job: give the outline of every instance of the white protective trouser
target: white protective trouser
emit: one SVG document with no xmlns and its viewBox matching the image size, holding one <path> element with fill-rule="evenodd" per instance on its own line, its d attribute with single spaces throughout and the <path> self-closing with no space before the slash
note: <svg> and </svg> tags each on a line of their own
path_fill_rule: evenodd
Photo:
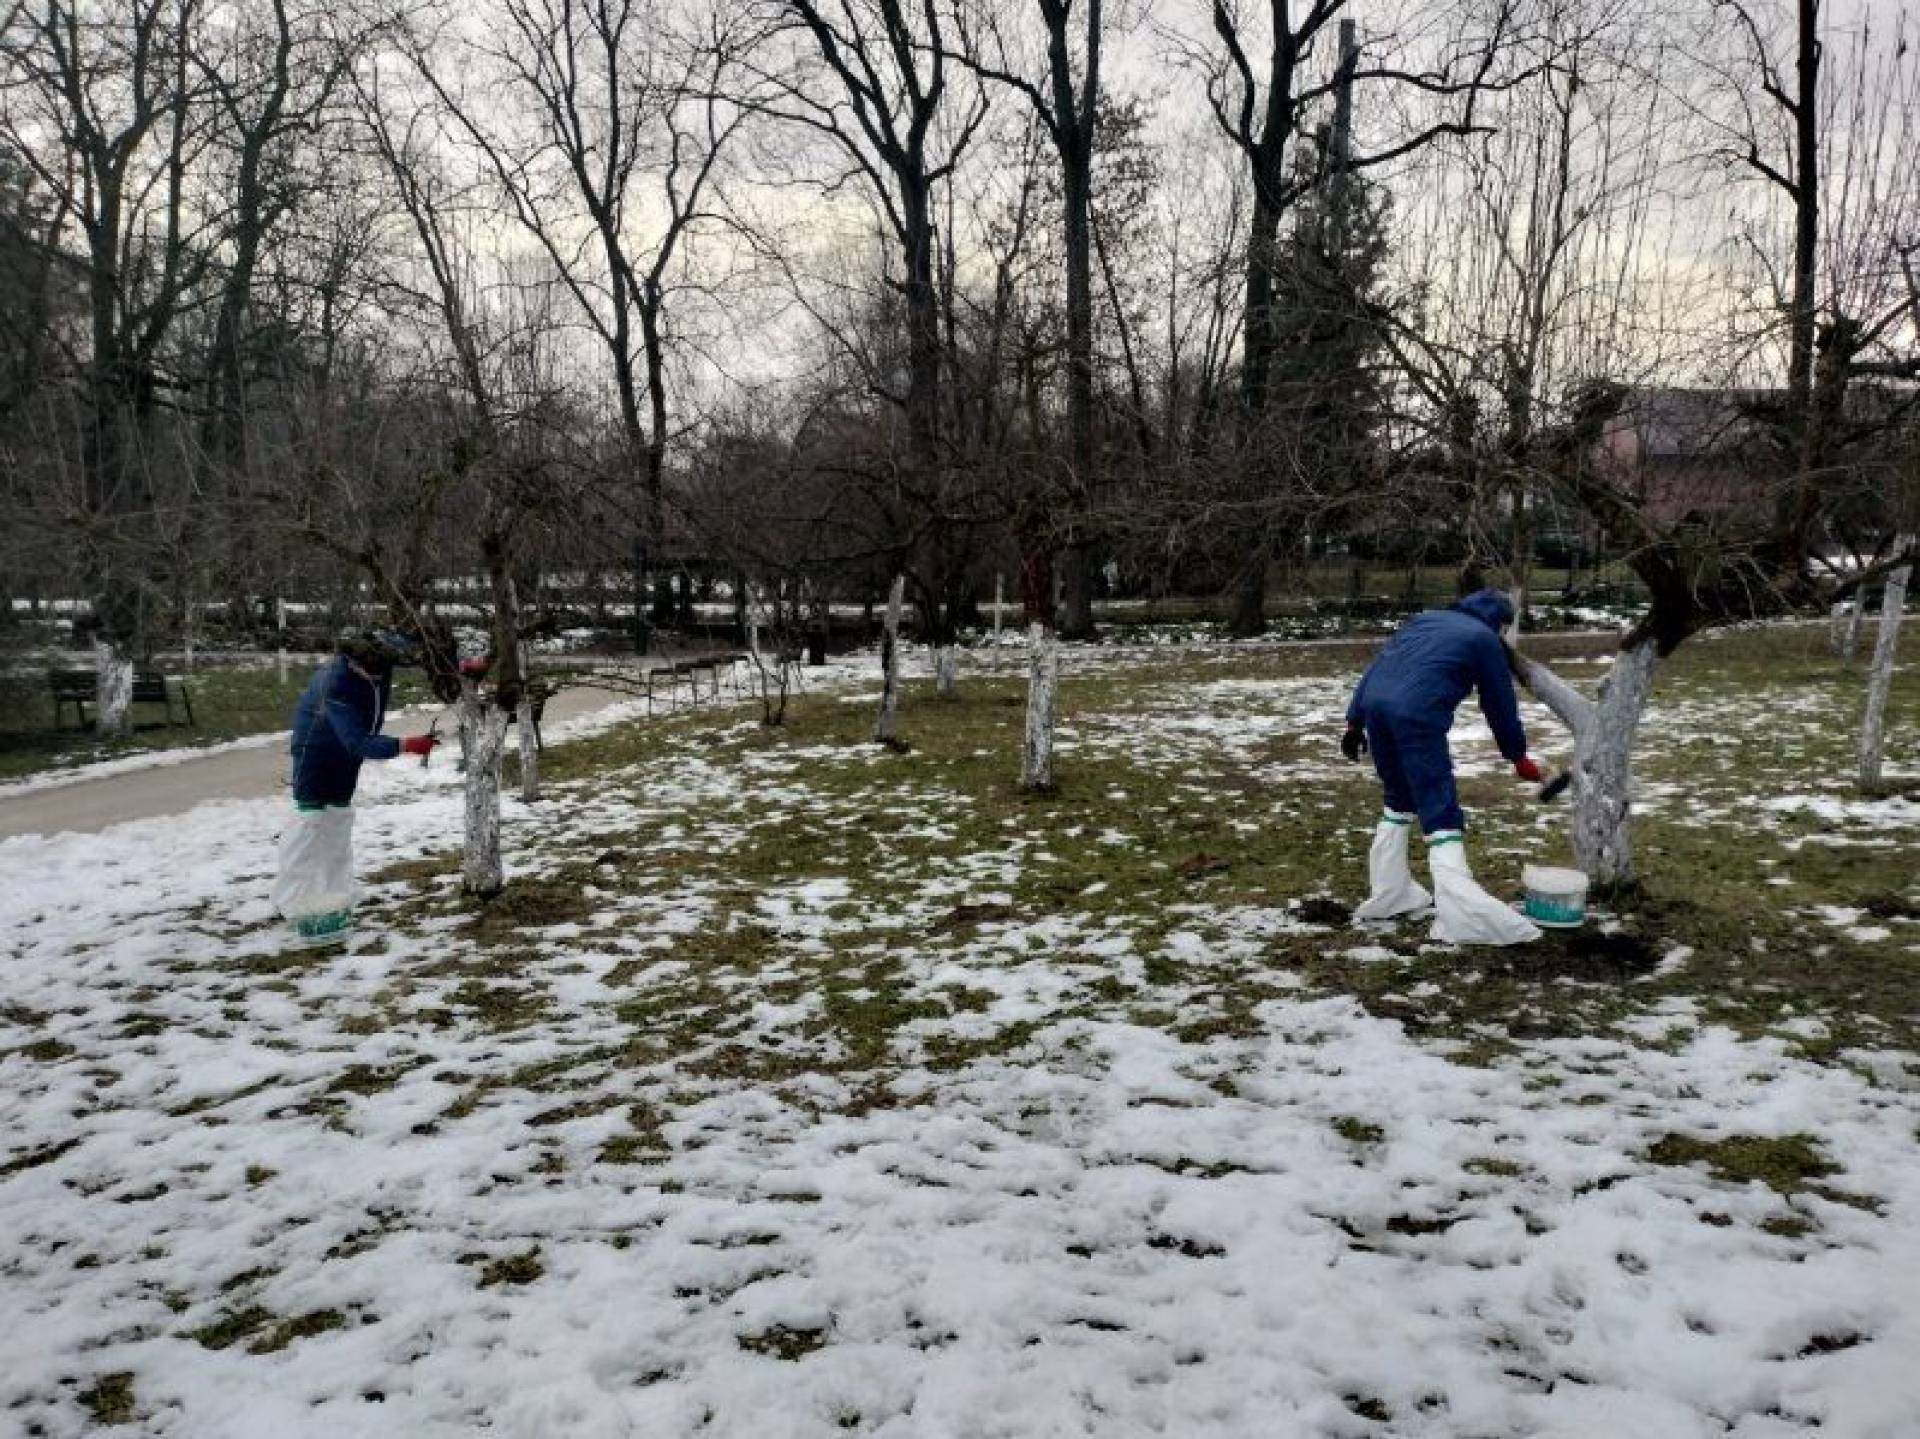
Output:
<svg viewBox="0 0 1920 1439">
<path fill-rule="evenodd" d="M 1457 831 L 1442 831 L 1428 836 L 1428 856 L 1434 891 L 1435 919 L 1431 935 L 1435 941 L 1460 945 L 1510 945 L 1530 942 L 1541 938 L 1541 931 L 1521 914 L 1485 891 L 1474 879 L 1469 868 L 1461 834 Z"/>
<path fill-rule="evenodd" d="M 1354 919 L 1361 921 L 1383 920 L 1427 909 L 1432 903 L 1432 897 L 1411 875 L 1408 856 L 1411 827 L 1415 817 L 1387 810 L 1379 821 L 1369 852 L 1370 895 L 1354 912 Z"/>
</svg>

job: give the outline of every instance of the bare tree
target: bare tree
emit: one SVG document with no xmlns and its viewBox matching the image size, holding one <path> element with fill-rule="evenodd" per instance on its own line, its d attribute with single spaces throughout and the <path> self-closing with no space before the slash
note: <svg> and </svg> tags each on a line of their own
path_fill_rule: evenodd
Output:
<svg viewBox="0 0 1920 1439">
<path fill-rule="evenodd" d="M 134 654 L 152 584 L 155 523 L 153 424 L 177 378 L 166 370 L 167 348 L 209 262 L 213 240 L 203 208 L 189 194 L 194 166 L 208 142 L 210 119 L 193 65 L 200 14 L 195 0 L 110 0 L 101 4 L 42 0 L 18 9 L 0 36 L 0 60 L 17 79 L 0 92 L 0 129 L 75 231 L 87 305 L 86 341 L 76 361 L 84 393 L 77 525 L 95 626 L 98 664 L 97 724 L 102 734 L 123 734 L 128 724 Z"/>
<path fill-rule="evenodd" d="M 1426 50 L 1432 59 L 1366 58 L 1356 40 L 1330 65 L 1315 65 L 1316 51 L 1350 8 L 1350 0 L 1310 0 L 1296 18 L 1289 0 L 1268 0 L 1264 6 L 1244 6 L 1236 0 L 1211 0 L 1212 41 L 1192 43 L 1189 55 L 1203 75 L 1208 103 L 1220 129 L 1238 150 L 1246 165 L 1252 197 L 1245 261 L 1245 302 L 1240 339 L 1239 434 L 1243 483 L 1251 490 L 1229 628 L 1239 636 L 1263 632 L 1271 517 L 1259 494 L 1260 448 L 1269 443 L 1275 362 L 1283 343 L 1277 294 L 1284 266 L 1282 219 L 1302 198 L 1328 182 L 1337 148 L 1329 147 L 1325 164 L 1296 164 L 1294 150 L 1316 108 L 1345 95 L 1344 103 L 1364 113 L 1369 95 L 1403 89 L 1441 100 L 1451 107 L 1374 146 L 1355 145 L 1339 153 L 1338 167 L 1351 174 L 1390 164 L 1445 136 L 1477 132 L 1474 104 L 1505 57 L 1511 15 L 1506 0 L 1497 0 L 1486 13 L 1473 6 L 1460 10 L 1458 37 L 1400 37 L 1400 46 L 1409 57 Z M 1255 67 L 1256 44 L 1267 46 L 1265 66 Z"/>
</svg>

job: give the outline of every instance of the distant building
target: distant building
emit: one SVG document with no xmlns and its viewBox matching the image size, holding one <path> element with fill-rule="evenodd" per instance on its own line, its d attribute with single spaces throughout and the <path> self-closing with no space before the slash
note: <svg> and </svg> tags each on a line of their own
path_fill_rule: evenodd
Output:
<svg viewBox="0 0 1920 1439">
<path fill-rule="evenodd" d="M 1786 402 L 1784 390 L 1643 387 L 1629 391 L 1618 415 L 1608 426 L 1599 445 L 1601 462 L 1616 468 L 1616 479 L 1643 500 L 1654 519 L 1670 522 L 1688 514 L 1768 520 L 1784 487 L 1792 482 L 1796 460 L 1781 444 L 1778 425 Z M 1846 499 L 1872 525 L 1879 509 L 1874 497 L 1883 492 L 1920 397 L 1912 386 L 1858 383 L 1849 388 L 1844 419 L 1831 437 L 1830 499 Z"/>
<path fill-rule="evenodd" d="M 1601 462 L 1616 471 L 1616 480 L 1643 500 L 1653 518 L 1669 522 L 1689 513 L 1718 515 L 1749 514 L 1758 520 L 1770 515 L 1779 486 L 1791 472 L 1764 416 L 1783 402 L 1780 391 L 1642 387 L 1629 391 L 1618 415 L 1608 425 L 1599 445 Z"/>
</svg>

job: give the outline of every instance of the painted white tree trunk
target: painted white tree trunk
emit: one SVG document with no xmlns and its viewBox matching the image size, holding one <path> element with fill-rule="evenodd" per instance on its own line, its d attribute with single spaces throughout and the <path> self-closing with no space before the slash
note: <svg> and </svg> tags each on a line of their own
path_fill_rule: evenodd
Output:
<svg viewBox="0 0 1920 1439">
<path fill-rule="evenodd" d="M 1865 611 L 1864 596 L 1857 596 L 1851 609 L 1841 652 L 1843 659 L 1849 663 L 1853 660 L 1857 653 Z"/>
<path fill-rule="evenodd" d="M 1843 656 L 1845 652 L 1847 632 L 1849 628 L 1849 601 L 1837 601 L 1830 608 L 1830 623 L 1828 641 L 1830 653 L 1837 657 Z"/>
<path fill-rule="evenodd" d="M 957 647 L 951 644 L 935 647 L 935 663 L 938 695 L 944 699 L 957 698 Z"/>
<path fill-rule="evenodd" d="M 470 682 L 460 702 L 459 729 L 466 757 L 463 868 L 463 886 L 467 893 L 488 898 L 504 887 L 504 872 L 501 849 L 499 793 L 501 760 L 506 727 L 504 711 L 481 699 Z"/>
<path fill-rule="evenodd" d="M 124 643 L 112 643 L 102 640 L 95 643 L 96 673 L 96 732 L 103 737 L 119 737 L 129 733 L 134 666 L 131 654 Z"/>
<path fill-rule="evenodd" d="M 891 744 L 897 741 L 899 633 L 904 590 L 904 576 L 896 576 L 892 585 L 884 623 L 881 658 L 883 686 L 880 708 L 872 737 L 877 743 Z"/>
<path fill-rule="evenodd" d="M 1053 737 L 1057 699 L 1058 669 L 1058 641 L 1050 626 L 1034 620 L 1029 627 L 1029 687 L 1023 750 L 1022 788 L 1031 791 L 1048 791 L 1054 787 L 1053 762 Z"/>
<path fill-rule="evenodd" d="M 993 626 L 993 647 L 997 651 L 1001 642 L 1004 602 L 1004 574 L 996 571 L 995 584 Z"/>
<path fill-rule="evenodd" d="M 1597 702 L 1589 701 L 1540 663 L 1524 656 L 1519 660 L 1523 682 L 1573 732 L 1575 747 L 1572 774 L 1573 835 L 1576 864 L 1601 889 L 1635 882 L 1631 845 L 1631 753 L 1637 727 L 1648 701 L 1659 659 L 1656 643 L 1647 638 L 1622 651 L 1602 685 Z"/>
<path fill-rule="evenodd" d="M 1879 630 L 1869 674 L 1868 690 L 1859 743 L 1859 784 L 1865 791 L 1877 790 L 1882 782 L 1885 736 L 1885 713 L 1896 661 L 1898 640 L 1912 566 L 1903 566 L 1890 573 L 1885 586 Z"/>
<path fill-rule="evenodd" d="M 540 799 L 539 762 L 533 701 L 523 695 L 515 711 L 520 775 L 520 793 L 523 801 L 532 802 Z"/>
</svg>

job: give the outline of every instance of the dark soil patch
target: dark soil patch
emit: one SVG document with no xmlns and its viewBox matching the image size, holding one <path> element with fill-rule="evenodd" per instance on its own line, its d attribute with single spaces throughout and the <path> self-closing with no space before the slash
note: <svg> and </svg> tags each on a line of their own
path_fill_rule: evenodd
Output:
<svg viewBox="0 0 1920 1439">
<path fill-rule="evenodd" d="M 1920 920 L 1920 902 L 1900 894 L 1888 892 L 1865 897 L 1860 902 L 1860 906 L 1866 914 L 1878 919 L 1907 919 Z"/>
<path fill-rule="evenodd" d="M 1302 922 L 1331 927 L 1344 927 L 1351 923 L 1353 911 L 1350 907 L 1330 897 L 1317 895 L 1299 901 L 1293 911 Z"/>
<path fill-rule="evenodd" d="M 935 925 L 936 932 L 953 933 L 971 929 L 985 923 L 998 923 L 1011 921 L 1014 917 L 1012 909 L 1006 904 L 965 904 L 958 906 Z"/>
<path fill-rule="evenodd" d="M 1660 963 L 1661 951 L 1649 938 L 1631 931 L 1604 932 L 1588 929 L 1568 931 L 1547 931 L 1539 943 L 1506 951 L 1488 961 L 1489 971 L 1503 971 L 1515 979 L 1537 981 L 1568 979 L 1591 983 L 1622 983 L 1650 973 Z"/>
</svg>

